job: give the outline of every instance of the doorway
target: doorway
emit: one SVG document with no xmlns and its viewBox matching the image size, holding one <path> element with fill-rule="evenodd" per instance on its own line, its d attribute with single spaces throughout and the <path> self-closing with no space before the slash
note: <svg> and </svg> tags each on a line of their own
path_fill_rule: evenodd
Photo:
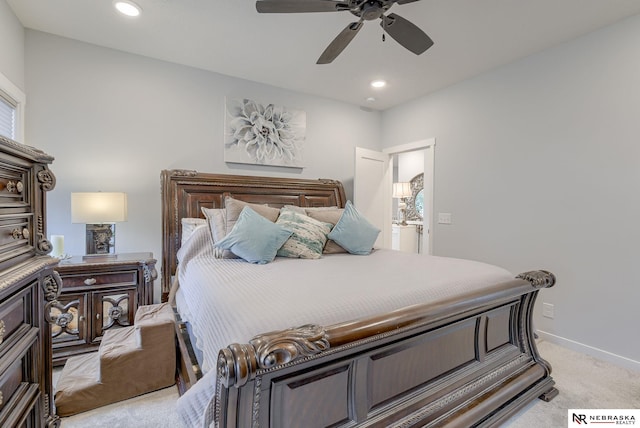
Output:
<svg viewBox="0 0 640 428">
<path fill-rule="evenodd" d="M 391 160 L 397 155 L 417 151 L 424 151 L 424 187 L 422 193 L 422 198 L 424 206 L 422 228 L 422 239 L 420 245 L 423 254 L 432 254 L 433 244 L 433 205 L 434 183 L 435 137 L 410 143 L 386 148 L 381 153 L 356 147 L 356 160 L 354 182 L 354 202 L 356 206 L 366 207 L 365 216 L 375 217 L 374 224 L 381 229 L 380 246 L 386 248 L 392 248 L 392 219 L 394 215 L 392 196 L 393 177 L 391 164 Z"/>
</svg>

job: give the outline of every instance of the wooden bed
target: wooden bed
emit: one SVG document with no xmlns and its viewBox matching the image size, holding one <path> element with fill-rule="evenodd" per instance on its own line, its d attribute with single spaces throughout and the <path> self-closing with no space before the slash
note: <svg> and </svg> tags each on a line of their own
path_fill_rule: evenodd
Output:
<svg viewBox="0 0 640 428">
<path fill-rule="evenodd" d="M 538 397 L 548 401 L 558 394 L 550 375 L 552 367 L 537 353 L 532 326 L 532 313 L 539 289 L 554 286 L 555 277 L 547 271 L 531 271 L 494 286 L 489 293 L 476 293 L 436 304 L 425 302 L 374 317 L 328 326 L 308 325 L 256 336 L 248 343 L 230 345 L 219 353 L 217 368 L 218 378 L 213 418 L 215 427 L 324 427 L 497 426 L 528 403 Z M 176 254 L 181 242 L 181 218 L 202 217 L 201 207 L 222 208 L 225 195 L 253 203 L 267 203 L 271 206 L 296 205 L 309 207 L 344 206 L 346 201 L 342 183 L 331 180 L 312 180 L 207 174 L 183 170 L 166 170 L 161 173 L 163 217 L 162 296 L 166 300 L 176 268 Z M 201 376 L 186 330 L 178 315 L 179 383 L 182 392 L 192 386 Z"/>
</svg>

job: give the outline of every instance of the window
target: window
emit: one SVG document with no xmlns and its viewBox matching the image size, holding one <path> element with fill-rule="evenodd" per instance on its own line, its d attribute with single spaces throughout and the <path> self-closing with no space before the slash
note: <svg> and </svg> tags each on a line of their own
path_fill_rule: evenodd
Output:
<svg viewBox="0 0 640 428">
<path fill-rule="evenodd" d="M 16 105 L 12 100 L 5 96 L 3 92 L 0 92 L 0 135 L 7 137 L 11 139 L 16 139 Z"/>
<path fill-rule="evenodd" d="M 0 72 L 0 135 L 22 143 L 24 132 L 24 107 L 26 98 L 23 92 Z"/>
</svg>

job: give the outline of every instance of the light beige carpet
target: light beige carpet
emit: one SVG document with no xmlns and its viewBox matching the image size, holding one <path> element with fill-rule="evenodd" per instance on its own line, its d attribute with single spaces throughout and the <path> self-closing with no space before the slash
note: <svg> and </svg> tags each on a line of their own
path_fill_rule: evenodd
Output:
<svg viewBox="0 0 640 428">
<path fill-rule="evenodd" d="M 175 386 L 150 393 L 124 401 L 68 417 L 62 419 L 61 428 L 135 428 L 178 428 L 182 427 L 175 410 L 175 403 L 179 396 Z"/>
<path fill-rule="evenodd" d="M 548 403 L 541 400 L 535 400 L 508 421 L 504 426 L 510 428 L 567 427 L 568 409 L 640 409 L 640 372 L 629 370 L 565 348 L 542 340 L 538 345 L 539 354 L 552 365 L 552 375 L 560 394 Z"/>
<path fill-rule="evenodd" d="M 542 341 L 538 345 L 539 353 L 552 365 L 553 371 L 552 375 L 561 394 L 548 403 L 536 399 L 503 425 L 509 428 L 557 428 L 567 427 L 567 410 L 571 408 L 629 408 L 636 409 L 640 408 L 640 373 L 625 369 L 567 349 L 551 343 Z M 62 419 L 62 428 L 84 428 L 89 427 L 120 428 L 182 428 L 175 412 L 175 405 L 178 395 L 176 386 L 162 390 L 80 414 Z"/>
</svg>

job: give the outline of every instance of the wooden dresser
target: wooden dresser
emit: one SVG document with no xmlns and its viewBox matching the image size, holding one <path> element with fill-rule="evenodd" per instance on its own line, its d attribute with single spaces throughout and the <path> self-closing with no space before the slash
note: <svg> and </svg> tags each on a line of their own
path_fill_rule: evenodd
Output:
<svg viewBox="0 0 640 428">
<path fill-rule="evenodd" d="M 58 427 L 61 423 L 54 410 L 52 377 L 51 330 L 46 316 L 51 304 L 55 303 L 61 287 L 61 281 L 54 268 L 59 260 L 47 256 L 52 247 L 46 236 L 46 192 L 55 186 L 55 176 L 47 169 L 53 158 L 41 151 L 15 142 L 0 136 L 0 427 Z"/>
<path fill-rule="evenodd" d="M 52 308 L 52 315 L 57 321 L 52 329 L 53 337 L 53 365 L 63 365 L 69 357 L 98 350 L 104 331 L 109 329 L 133 325 L 136 310 L 141 305 L 153 304 L 153 287 L 157 274 L 152 253 L 124 253 L 111 255 L 77 256 L 60 262 L 56 270 L 63 280 L 63 287 L 58 298 L 59 303 Z"/>
</svg>

